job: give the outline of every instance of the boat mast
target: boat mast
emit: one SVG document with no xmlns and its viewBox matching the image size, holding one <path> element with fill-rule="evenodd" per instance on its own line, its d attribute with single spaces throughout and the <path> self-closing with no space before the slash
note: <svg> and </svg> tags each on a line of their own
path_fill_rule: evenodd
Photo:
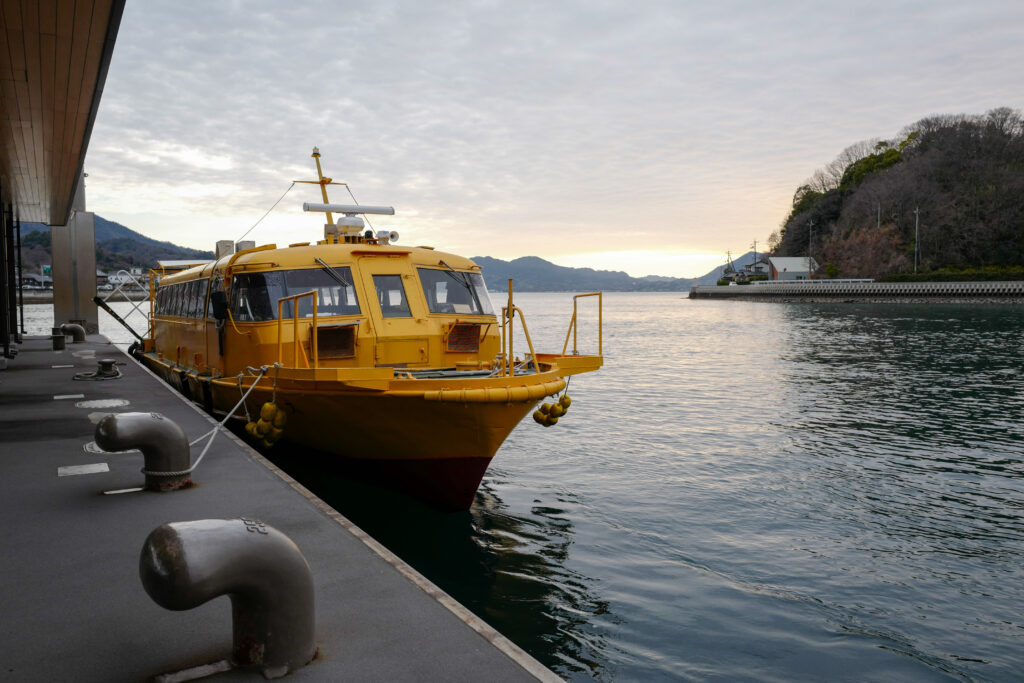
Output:
<svg viewBox="0 0 1024 683">
<path fill-rule="evenodd" d="M 329 204 L 328 193 L 327 195 L 326 185 L 332 182 L 333 178 L 325 178 L 322 172 L 320 161 L 320 154 L 317 147 L 313 148 L 312 156 L 315 160 L 317 169 L 320 187 L 324 204 Z M 332 213 L 328 211 L 326 214 L 327 223 L 331 224 L 334 223 Z"/>
</svg>

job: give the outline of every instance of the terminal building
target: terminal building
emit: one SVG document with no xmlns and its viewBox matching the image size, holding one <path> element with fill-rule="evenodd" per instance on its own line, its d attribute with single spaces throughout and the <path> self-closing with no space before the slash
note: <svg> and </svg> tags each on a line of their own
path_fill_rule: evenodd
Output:
<svg viewBox="0 0 1024 683">
<path fill-rule="evenodd" d="M 22 221 L 39 222 L 51 225 L 53 259 L 54 323 L 79 323 L 90 333 L 97 331 L 96 282 L 94 215 L 86 210 L 83 166 L 125 4 L 124 0 L 2 0 L 0 40 L 5 43 L 0 50 L 0 260 L 0 369 L 15 357 L 24 332 L 23 302 L 18 280 Z"/>
</svg>

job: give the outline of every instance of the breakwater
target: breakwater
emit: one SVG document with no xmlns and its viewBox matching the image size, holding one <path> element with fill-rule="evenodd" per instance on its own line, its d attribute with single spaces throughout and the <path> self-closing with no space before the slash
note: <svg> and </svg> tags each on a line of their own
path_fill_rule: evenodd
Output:
<svg viewBox="0 0 1024 683">
<path fill-rule="evenodd" d="M 1024 281 L 960 282 L 925 282 L 903 283 L 863 281 L 802 280 L 798 281 L 765 281 L 733 286 L 694 286 L 689 293 L 690 299 L 713 298 L 758 301 L 810 301 L 905 302 L 909 303 L 940 302 L 965 303 L 975 302 L 1024 303 Z"/>
</svg>

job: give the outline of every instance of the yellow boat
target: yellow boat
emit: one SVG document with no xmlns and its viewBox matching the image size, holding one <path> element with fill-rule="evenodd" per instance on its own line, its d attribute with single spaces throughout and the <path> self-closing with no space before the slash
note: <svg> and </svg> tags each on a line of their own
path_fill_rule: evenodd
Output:
<svg viewBox="0 0 1024 683">
<path fill-rule="evenodd" d="M 319 181 L 324 204 L 304 204 L 306 210 L 326 213 L 324 240 L 278 248 L 273 244 L 220 255 L 215 261 L 170 274 L 154 272 L 149 336 L 134 351 L 143 363 L 211 413 L 249 415 L 247 430 L 254 441 L 267 448 L 280 439 L 383 468 L 392 483 L 445 510 L 469 509 L 489 462 L 513 428 L 545 398 L 564 392 L 567 377 L 601 367 L 600 292 L 576 295 L 562 353 L 535 353 L 522 311 L 514 305 L 511 279 L 505 306 L 494 311 L 479 266 L 465 258 L 426 246 L 398 247 L 396 233 L 364 231 L 363 214 L 392 214 L 390 207 L 329 204 L 326 186 L 338 184 L 322 174 L 319 152 L 314 151 Z M 592 296 L 598 301 L 597 355 L 580 354 L 577 349 L 577 301 Z M 546 427 L 554 424 L 572 401 L 565 395 L 534 412 L 534 419 Z M 517 316 L 528 346 L 521 358 L 515 354 L 513 325 Z"/>
</svg>

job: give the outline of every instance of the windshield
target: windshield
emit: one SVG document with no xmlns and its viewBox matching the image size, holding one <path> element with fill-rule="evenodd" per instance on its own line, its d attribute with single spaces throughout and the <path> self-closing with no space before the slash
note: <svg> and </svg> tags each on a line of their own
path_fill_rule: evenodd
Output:
<svg viewBox="0 0 1024 683">
<path fill-rule="evenodd" d="M 358 315 L 361 311 L 352 282 L 352 276 L 350 267 L 334 267 L 333 270 L 345 284 L 340 282 L 323 268 L 238 274 L 233 279 L 231 291 L 231 314 L 236 321 L 273 320 L 277 318 L 277 302 L 279 298 L 316 290 L 317 296 L 318 316 Z M 299 300 L 298 317 L 312 317 L 312 297 L 306 297 Z M 292 302 L 285 302 L 283 310 L 284 317 L 293 317 Z"/>
<path fill-rule="evenodd" d="M 375 285 L 377 296 L 381 309 L 383 317 L 387 318 L 396 317 L 410 317 L 411 313 L 402 282 L 402 275 L 374 275 L 373 280 Z"/>
<path fill-rule="evenodd" d="M 418 268 L 420 280 L 431 313 L 449 313 L 479 315 L 495 315 L 482 275 L 476 272 L 468 272 L 445 269 Z"/>
</svg>

